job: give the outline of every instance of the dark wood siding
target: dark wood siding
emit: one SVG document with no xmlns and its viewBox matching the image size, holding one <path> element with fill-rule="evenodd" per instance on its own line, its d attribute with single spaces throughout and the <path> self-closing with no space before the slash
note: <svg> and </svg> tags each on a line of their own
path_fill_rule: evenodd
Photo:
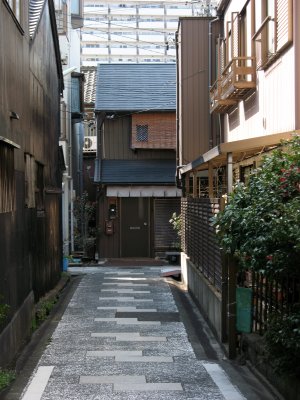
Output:
<svg viewBox="0 0 300 400">
<path fill-rule="evenodd" d="M 101 146 L 102 148 L 102 157 L 106 159 L 149 159 L 166 158 L 170 159 L 175 158 L 175 151 L 173 150 L 133 150 L 131 148 L 131 137 L 132 133 L 131 122 L 131 116 L 122 116 L 113 118 L 112 120 L 106 119 L 104 123 L 104 128 L 102 134 Z"/>
<path fill-rule="evenodd" d="M 10 341 L 14 345 L 7 354 L 8 358 L 0 360 L 0 368 L 12 361 L 19 346 L 25 341 L 30 329 L 32 304 L 27 298 L 33 298 L 32 291 L 37 299 L 54 286 L 60 277 L 61 263 L 60 202 L 59 189 L 61 185 L 61 172 L 58 167 L 59 101 L 60 88 L 49 6 L 46 0 L 37 32 L 33 39 L 29 40 L 28 23 L 28 1 L 22 1 L 22 31 L 2 0 L 0 6 L 0 116 L 1 136 L 18 144 L 20 148 L 14 148 L 14 174 L 15 186 L 14 207 L 6 212 L 0 212 L 0 290 L 1 302 L 10 305 L 6 331 L 13 325 L 9 323 L 13 318 L 19 321 L 20 334 L 10 331 L 11 338 L 20 337 L 20 343 Z M 25 162 L 25 154 L 29 154 L 40 167 L 40 196 L 38 196 L 39 210 L 33 204 L 31 208 L 26 207 Z M 18 115 L 19 119 L 9 118 L 12 110 Z M 25 302 L 27 311 L 26 315 L 22 314 Z M 3 344 L 0 339 L 0 351 Z"/>
<path fill-rule="evenodd" d="M 117 209 L 117 214 L 116 218 L 112 220 L 113 232 L 110 236 L 106 232 L 106 223 L 109 219 L 108 211 L 109 207 L 109 199 L 103 194 L 99 199 L 98 206 L 99 204 L 98 213 L 98 219 L 97 223 L 99 230 L 99 237 L 98 241 L 99 257 L 102 258 L 115 258 L 120 257 L 120 203 L 118 198 L 116 199 Z"/>
</svg>

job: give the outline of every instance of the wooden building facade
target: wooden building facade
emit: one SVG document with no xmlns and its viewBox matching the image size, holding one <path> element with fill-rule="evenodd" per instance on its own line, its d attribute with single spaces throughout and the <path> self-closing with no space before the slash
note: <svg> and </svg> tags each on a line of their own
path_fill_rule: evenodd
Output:
<svg viewBox="0 0 300 400">
<path fill-rule="evenodd" d="M 96 111 L 98 132 L 98 144 L 95 174 L 95 181 L 98 185 L 98 223 L 99 237 L 98 248 L 100 257 L 151 257 L 164 255 L 166 250 L 174 249 L 178 243 L 178 238 L 169 221 L 174 211 L 180 213 L 180 198 L 181 192 L 175 185 L 176 128 L 175 65 L 145 65 L 114 64 L 110 65 L 99 65 L 97 75 Z"/>
<path fill-rule="evenodd" d="M 60 277 L 61 265 L 61 237 L 60 216 L 61 171 L 60 166 L 64 162 L 58 145 L 60 117 L 59 111 L 60 97 L 63 87 L 59 48 L 56 27 L 54 6 L 52 0 L 42 2 L 31 0 L 27 2 L 18 2 L 2 1 L 0 5 L 0 50 L 1 54 L 0 69 L 0 209 L 0 254 L 0 302 L 9 306 L 8 313 L 0 323 L 0 367 L 4 367 L 14 360 L 15 355 L 30 333 L 33 314 L 34 302 L 54 286 Z"/>
</svg>

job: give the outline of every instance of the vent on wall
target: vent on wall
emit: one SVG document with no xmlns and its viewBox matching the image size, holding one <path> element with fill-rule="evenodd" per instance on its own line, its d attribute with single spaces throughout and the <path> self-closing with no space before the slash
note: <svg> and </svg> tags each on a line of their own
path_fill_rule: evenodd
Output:
<svg viewBox="0 0 300 400">
<path fill-rule="evenodd" d="M 97 137 L 95 136 L 87 136 L 84 138 L 84 142 L 83 151 L 86 152 L 96 152 L 97 148 Z"/>
</svg>

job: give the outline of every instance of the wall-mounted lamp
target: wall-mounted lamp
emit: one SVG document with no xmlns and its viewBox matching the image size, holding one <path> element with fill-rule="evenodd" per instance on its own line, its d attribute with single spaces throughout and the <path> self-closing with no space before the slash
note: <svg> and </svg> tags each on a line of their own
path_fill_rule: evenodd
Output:
<svg viewBox="0 0 300 400">
<path fill-rule="evenodd" d="M 19 120 L 19 116 L 16 112 L 12 111 L 10 113 L 10 119 L 14 119 Z"/>
</svg>

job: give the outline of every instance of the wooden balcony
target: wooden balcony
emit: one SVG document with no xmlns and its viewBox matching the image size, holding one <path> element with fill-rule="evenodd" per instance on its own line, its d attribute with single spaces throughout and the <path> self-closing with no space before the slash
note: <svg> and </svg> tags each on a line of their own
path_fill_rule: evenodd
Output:
<svg viewBox="0 0 300 400">
<path fill-rule="evenodd" d="M 235 57 L 227 65 L 219 78 L 211 88 L 210 92 L 211 106 L 210 111 L 217 113 L 226 113 L 241 100 L 244 99 L 253 93 L 256 89 L 256 64 L 255 57 Z"/>
<path fill-rule="evenodd" d="M 222 99 L 221 96 L 221 79 L 219 78 L 213 85 L 210 90 L 210 112 L 213 113 L 213 112 L 218 113 L 225 113 L 227 112 L 233 107 L 237 104 L 237 101 L 233 99 Z"/>
</svg>

